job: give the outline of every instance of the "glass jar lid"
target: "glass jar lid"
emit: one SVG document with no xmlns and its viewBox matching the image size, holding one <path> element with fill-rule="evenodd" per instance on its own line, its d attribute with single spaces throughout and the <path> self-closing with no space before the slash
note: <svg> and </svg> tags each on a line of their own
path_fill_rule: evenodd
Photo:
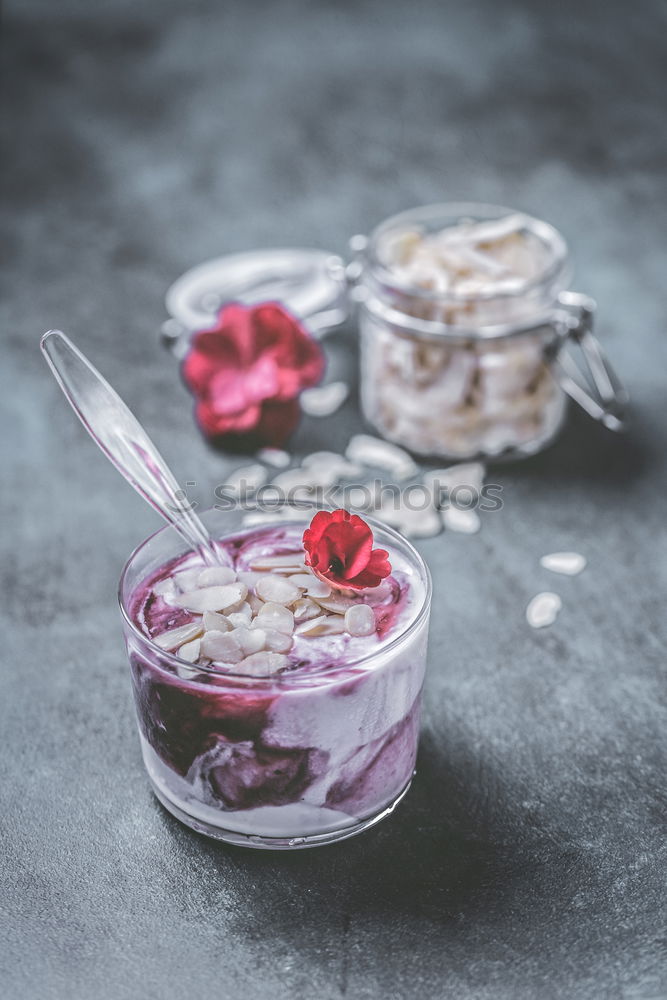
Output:
<svg viewBox="0 0 667 1000">
<path fill-rule="evenodd" d="M 181 354 L 192 331 L 209 328 L 223 304 L 234 301 L 248 305 L 268 301 L 278 301 L 305 323 L 312 335 L 319 336 L 343 322 L 348 314 L 348 289 L 344 264 L 341 258 L 325 251 L 295 248 L 278 248 L 249 251 L 221 256 L 190 269 L 171 285 L 165 296 L 166 308 L 172 318 L 163 325 L 163 338 Z"/>
</svg>

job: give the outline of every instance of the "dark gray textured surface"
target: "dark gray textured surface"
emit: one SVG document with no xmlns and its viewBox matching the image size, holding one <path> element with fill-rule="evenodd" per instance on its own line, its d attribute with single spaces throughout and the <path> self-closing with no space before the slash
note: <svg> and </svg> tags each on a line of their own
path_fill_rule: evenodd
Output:
<svg viewBox="0 0 667 1000">
<path fill-rule="evenodd" d="M 665 203 L 667 196 L 665 4 L 486 2 L 465 4 L 165 3 L 13 3 L 5 11 L 5 234 L 3 238 L 2 494 L 3 667 L 0 697 L 3 843 L 0 948 L 3 998 L 133 998 L 441 998 L 488 1000 L 623 998 L 654 1000 L 665 996 L 665 446 Z M 328 849 L 282 857 L 225 849 L 180 828 L 152 799 L 142 771 L 115 602 L 116 581 L 125 556 L 157 522 L 98 454 L 68 410 L 37 351 L 38 334 L 57 324 L 72 334 L 139 414 L 183 480 L 196 480 L 202 502 L 232 465 L 199 441 L 172 360 L 156 347 L 165 287 L 187 266 L 226 250 L 300 243 L 344 251 L 346 239 L 401 207 L 458 197 L 496 201 L 531 210 L 560 226 L 575 251 L 578 287 L 599 298 L 602 336 L 635 397 L 634 424 L 623 440 L 575 417 L 557 446 L 532 462 L 497 472 L 506 500 L 477 537 L 444 536 L 421 545 L 434 571 L 437 593 L 419 775 L 395 818 L 359 839 Z M 358 419 L 351 403 L 334 423 L 305 422 L 295 441 L 298 452 L 344 443 Z M 522 621 L 527 598 L 545 586 L 560 590 L 565 608 L 553 629 L 533 634 Z M 540 554 L 564 547 L 583 551 L 591 566 L 577 580 L 550 577 L 536 565 Z M 353 345 L 331 345 L 335 369 L 350 370 Z"/>
</svg>

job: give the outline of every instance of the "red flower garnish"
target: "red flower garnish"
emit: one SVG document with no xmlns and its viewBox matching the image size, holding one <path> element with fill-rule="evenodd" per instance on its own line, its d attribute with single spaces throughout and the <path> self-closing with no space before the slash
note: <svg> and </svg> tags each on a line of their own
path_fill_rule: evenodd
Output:
<svg viewBox="0 0 667 1000">
<path fill-rule="evenodd" d="M 302 537 L 306 553 L 305 562 L 317 576 L 336 587 L 359 591 L 376 586 L 391 573 L 387 550 L 372 548 L 373 536 L 371 528 L 362 518 L 343 509 L 339 509 L 332 512 L 321 511 L 316 514 Z"/>
<path fill-rule="evenodd" d="M 214 328 L 196 334 L 182 366 L 183 377 L 196 399 L 195 419 L 204 433 L 227 447 L 244 448 L 267 444 L 281 447 L 297 425 L 300 415 L 298 396 L 303 389 L 316 385 L 324 373 L 324 358 L 321 348 L 298 321 L 277 303 L 264 303 L 249 307 L 233 302 L 221 310 Z"/>
</svg>

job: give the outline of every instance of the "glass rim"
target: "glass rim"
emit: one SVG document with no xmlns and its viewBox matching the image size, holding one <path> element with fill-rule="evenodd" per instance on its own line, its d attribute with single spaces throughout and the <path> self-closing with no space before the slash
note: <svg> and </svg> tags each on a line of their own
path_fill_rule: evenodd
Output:
<svg viewBox="0 0 667 1000">
<path fill-rule="evenodd" d="M 160 647 L 141 630 L 133 620 L 123 598 L 123 590 L 128 573 L 134 561 L 155 538 L 171 530 L 175 532 L 173 525 L 165 524 L 149 535 L 133 549 L 122 569 L 117 590 L 117 597 L 122 618 L 136 638 L 159 656 L 161 662 L 176 667 L 184 667 L 220 678 L 228 678 L 235 684 L 261 685 L 278 680 L 282 684 L 288 679 L 294 686 L 307 685 L 310 681 L 344 670 L 360 667 L 406 642 L 424 621 L 430 612 L 433 588 L 430 570 L 424 559 L 410 541 L 390 526 L 364 514 L 364 518 L 373 528 L 383 532 L 400 545 L 404 546 L 414 560 L 425 586 L 424 597 L 416 616 L 402 632 L 380 648 L 342 664 L 333 664 L 313 670 L 296 670 L 280 674 L 252 675 L 216 668 L 209 665 L 195 665 Z M 254 531 L 259 527 L 268 529 L 288 526 L 299 522 L 275 520 L 264 525 L 241 528 L 235 534 Z M 183 684 L 197 684 L 196 680 L 174 675 Z M 201 517 L 215 511 L 222 514 L 215 506 L 200 512 Z M 330 509 L 311 504 L 308 509 L 313 510 Z M 286 503 L 282 506 L 299 509 L 294 503 Z"/>
<path fill-rule="evenodd" d="M 448 303 L 464 303 L 517 298 L 547 284 L 565 271 L 569 257 L 569 249 L 565 239 L 558 229 L 551 224 L 528 213 L 495 204 L 476 202 L 443 202 L 429 204 L 402 211 L 386 218 L 371 231 L 364 254 L 367 271 L 380 288 L 393 289 L 429 302 Z M 520 288 L 471 293 L 441 292 L 425 289 L 402 280 L 378 258 L 377 245 L 380 237 L 399 224 L 424 222 L 433 217 L 441 216 L 480 217 L 479 222 L 516 214 L 523 216 L 529 229 L 552 251 L 553 258 L 539 274 L 523 282 Z"/>
</svg>

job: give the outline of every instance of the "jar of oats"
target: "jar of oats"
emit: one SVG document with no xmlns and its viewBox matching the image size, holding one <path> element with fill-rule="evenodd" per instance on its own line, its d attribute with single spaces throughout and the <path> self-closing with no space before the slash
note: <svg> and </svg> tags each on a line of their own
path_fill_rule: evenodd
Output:
<svg viewBox="0 0 667 1000">
<path fill-rule="evenodd" d="M 384 437 L 417 453 L 453 459 L 513 457 L 539 452 L 557 435 L 565 417 L 568 395 L 612 429 L 619 429 L 625 395 L 591 331 L 595 302 L 568 290 L 571 277 L 568 249 L 560 233 L 544 221 L 500 207 L 475 204 L 445 204 L 419 208 L 390 218 L 375 229 L 368 240 L 356 236 L 351 244 L 357 255 L 352 270 L 358 302 L 361 345 L 361 402 L 365 416 Z M 565 347 L 576 344 L 581 348 L 586 376 Z"/>
</svg>

